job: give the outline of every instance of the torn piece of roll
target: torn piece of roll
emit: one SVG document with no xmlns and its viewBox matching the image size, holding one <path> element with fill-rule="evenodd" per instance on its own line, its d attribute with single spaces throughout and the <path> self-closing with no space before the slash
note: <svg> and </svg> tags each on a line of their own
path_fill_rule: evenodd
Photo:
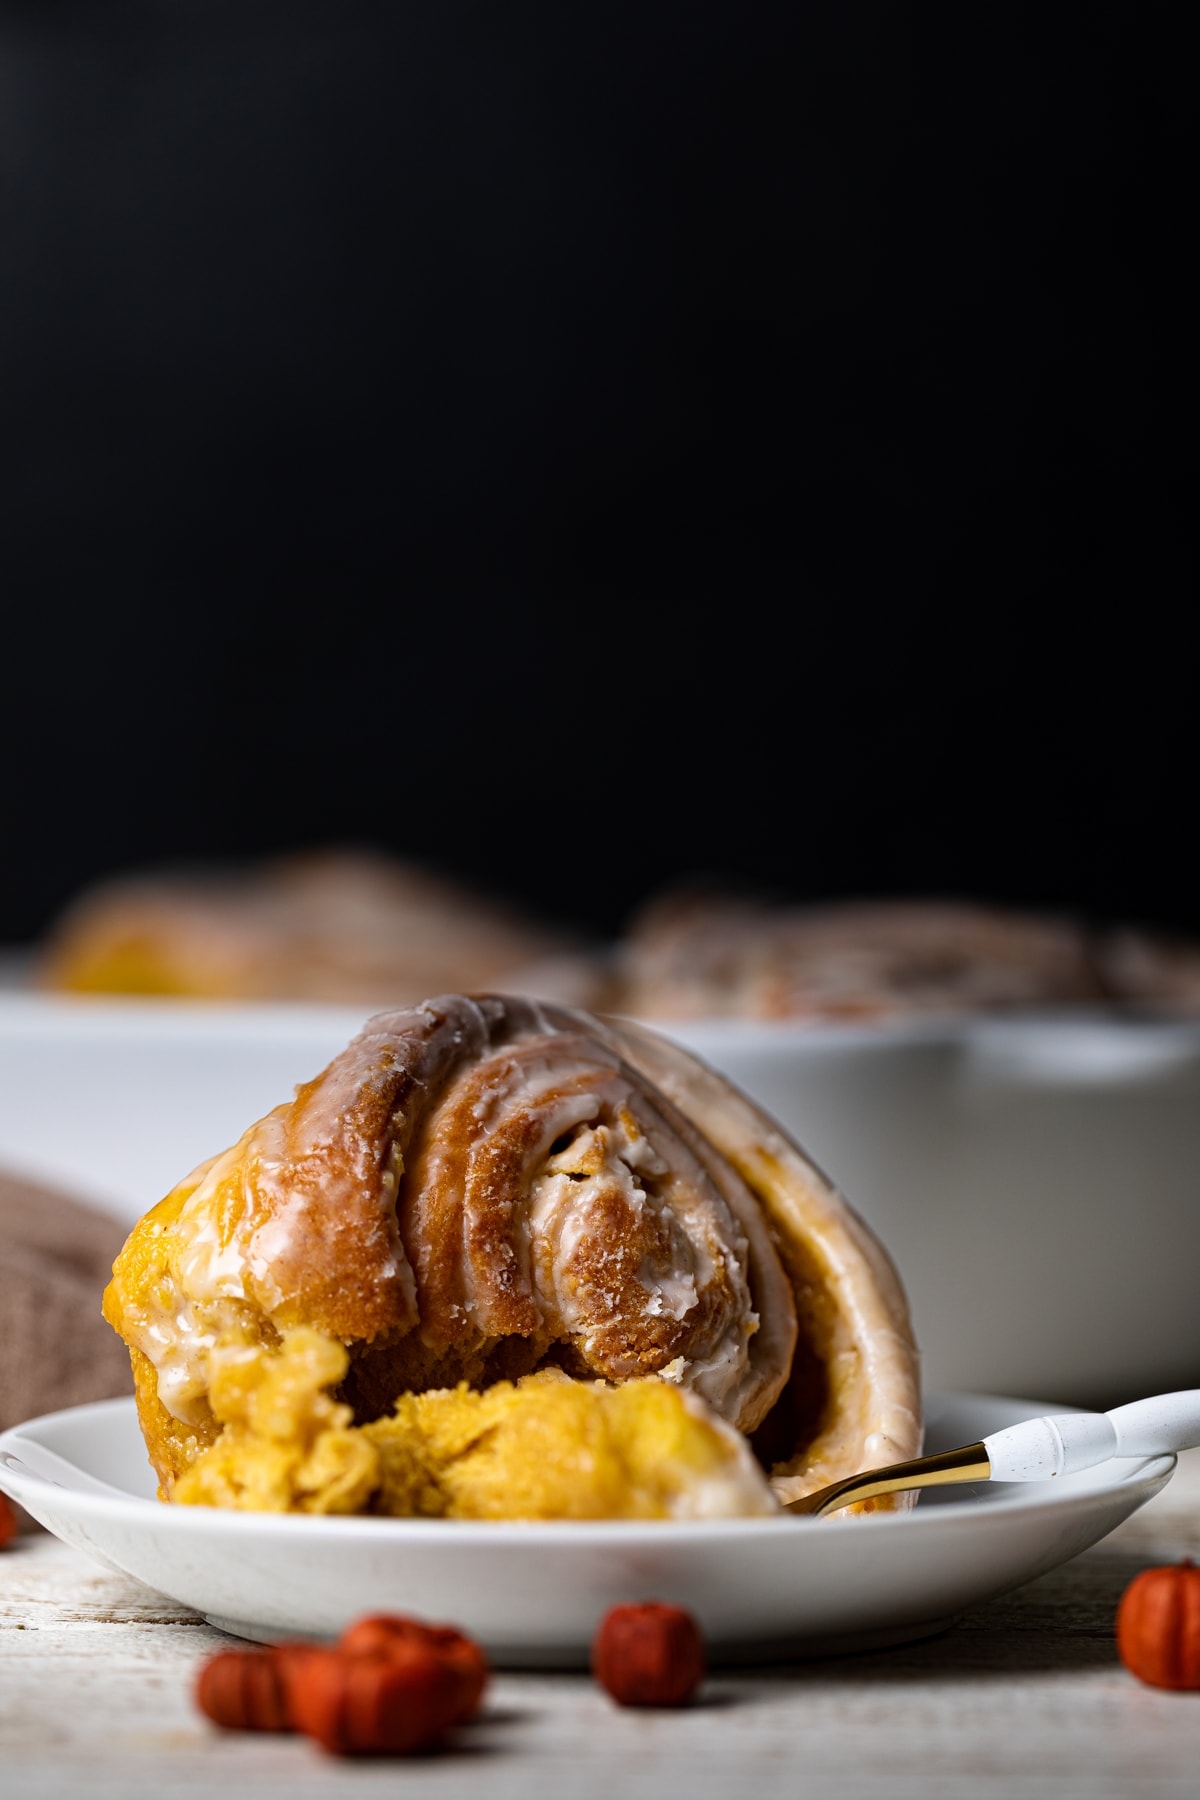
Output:
<svg viewBox="0 0 1200 1800">
<path fill-rule="evenodd" d="M 486 1517 L 706 1516 L 761 1512 L 860 1468 L 917 1454 L 921 1438 L 917 1359 L 901 1284 L 883 1248 L 836 1190 L 771 1119 L 715 1071 L 647 1028 L 516 997 L 448 995 L 373 1018 L 326 1070 L 183 1182 L 133 1229 L 105 1294 L 104 1315 L 130 1346 L 142 1428 L 163 1498 L 280 1510 L 359 1511 Z"/>
</svg>

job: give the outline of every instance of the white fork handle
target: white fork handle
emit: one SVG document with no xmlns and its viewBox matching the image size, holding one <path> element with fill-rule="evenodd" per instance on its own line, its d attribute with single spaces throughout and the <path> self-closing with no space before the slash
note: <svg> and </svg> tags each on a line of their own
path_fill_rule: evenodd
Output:
<svg viewBox="0 0 1200 1800">
<path fill-rule="evenodd" d="M 1073 1473 L 1113 1457 L 1142 1457 L 1178 1451 L 1200 1445 L 1200 1388 L 1152 1397 L 1102 1413 L 1076 1413 L 1044 1416 L 1004 1429 L 983 1439 L 994 1481 L 1032 1481 Z"/>
</svg>

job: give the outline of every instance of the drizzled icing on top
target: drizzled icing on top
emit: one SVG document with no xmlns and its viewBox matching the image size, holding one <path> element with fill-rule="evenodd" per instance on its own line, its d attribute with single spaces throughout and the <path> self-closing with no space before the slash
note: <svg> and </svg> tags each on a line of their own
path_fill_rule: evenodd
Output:
<svg viewBox="0 0 1200 1800">
<path fill-rule="evenodd" d="M 449 996 L 408 1011 L 378 1015 L 327 1069 L 186 1181 L 137 1227 L 116 1268 L 105 1309 L 114 1325 L 154 1363 L 163 1405 L 184 1422 L 203 1413 L 208 1354 L 223 1335 L 311 1325 L 353 1346 L 416 1334 L 432 1353 L 445 1355 L 517 1336 L 583 1372 L 616 1380 L 653 1372 L 681 1381 L 746 1430 L 765 1413 L 786 1379 L 795 1332 L 790 1293 L 751 1193 L 731 1166 L 648 1080 L 623 1060 L 613 1037 L 585 1016 L 523 1000 Z M 756 1354 L 764 1289 L 775 1320 L 769 1358 Z"/>
</svg>

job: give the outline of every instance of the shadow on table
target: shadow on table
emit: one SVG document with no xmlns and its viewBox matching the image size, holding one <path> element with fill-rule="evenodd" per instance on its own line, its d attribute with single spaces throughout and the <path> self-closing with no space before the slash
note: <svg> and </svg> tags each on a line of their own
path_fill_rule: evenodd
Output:
<svg viewBox="0 0 1200 1800">
<path fill-rule="evenodd" d="M 832 1677 L 856 1683 L 901 1683 L 908 1681 L 985 1679 L 993 1675 L 1071 1673 L 1117 1665 L 1114 1626 L 1117 1604 L 1127 1584 L 1155 1559 L 1142 1553 L 1094 1552 L 989 1603 L 973 1608 L 936 1636 L 888 1649 L 797 1659 L 785 1663 L 754 1666 L 756 1684 L 777 1678 L 793 1686 L 797 1681 L 826 1682 Z M 713 1702 L 726 1703 L 738 1690 L 721 1686 L 724 1678 L 750 1672 L 746 1669 L 713 1671 Z"/>
</svg>

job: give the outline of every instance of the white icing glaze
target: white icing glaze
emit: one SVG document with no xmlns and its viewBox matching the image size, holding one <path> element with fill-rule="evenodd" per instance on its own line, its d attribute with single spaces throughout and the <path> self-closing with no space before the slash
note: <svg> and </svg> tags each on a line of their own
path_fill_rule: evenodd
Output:
<svg viewBox="0 0 1200 1800">
<path fill-rule="evenodd" d="M 540 1007 L 449 997 L 407 1014 L 379 1015 L 319 1079 L 249 1129 L 238 1143 L 190 1178 L 162 1236 L 162 1273 L 124 1307 L 122 1330 L 155 1365 L 162 1403 L 185 1422 L 202 1419 L 209 1352 L 223 1334 L 305 1322 L 307 1282 L 321 1295 L 369 1270 L 372 1302 L 384 1323 L 407 1331 L 419 1324 L 418 1301 L 441 1279 L 441 1307 L 451 1329 L 470 1324 L 483 1339 L 505 1335 L 504 1308 L 523 1295 L 539 1332 L 573 1342 L 594 1372 L 619 1379 L 650 1371 L 659 1343 L 672 1380 L 701 1394 L 720 1414 L 748 1430 L 769 1404 L 786 1372 L 795 1322 L 782 1272 L 775 1272 L 775 1374 L 755 1351 L 761 1324 L 751 1294 L 749 1226 L 757 1206 L 735 1173 L 607 1048 L 593 1021 Z M 461 1234 L 460 1289 L 447 1291 L 426 1221 L 411 1196 L 428 1192 Z M 401 1242 L 396 1203 L 407 1190 L 405 1231 L 416 1274 Z"/>
</svg>

